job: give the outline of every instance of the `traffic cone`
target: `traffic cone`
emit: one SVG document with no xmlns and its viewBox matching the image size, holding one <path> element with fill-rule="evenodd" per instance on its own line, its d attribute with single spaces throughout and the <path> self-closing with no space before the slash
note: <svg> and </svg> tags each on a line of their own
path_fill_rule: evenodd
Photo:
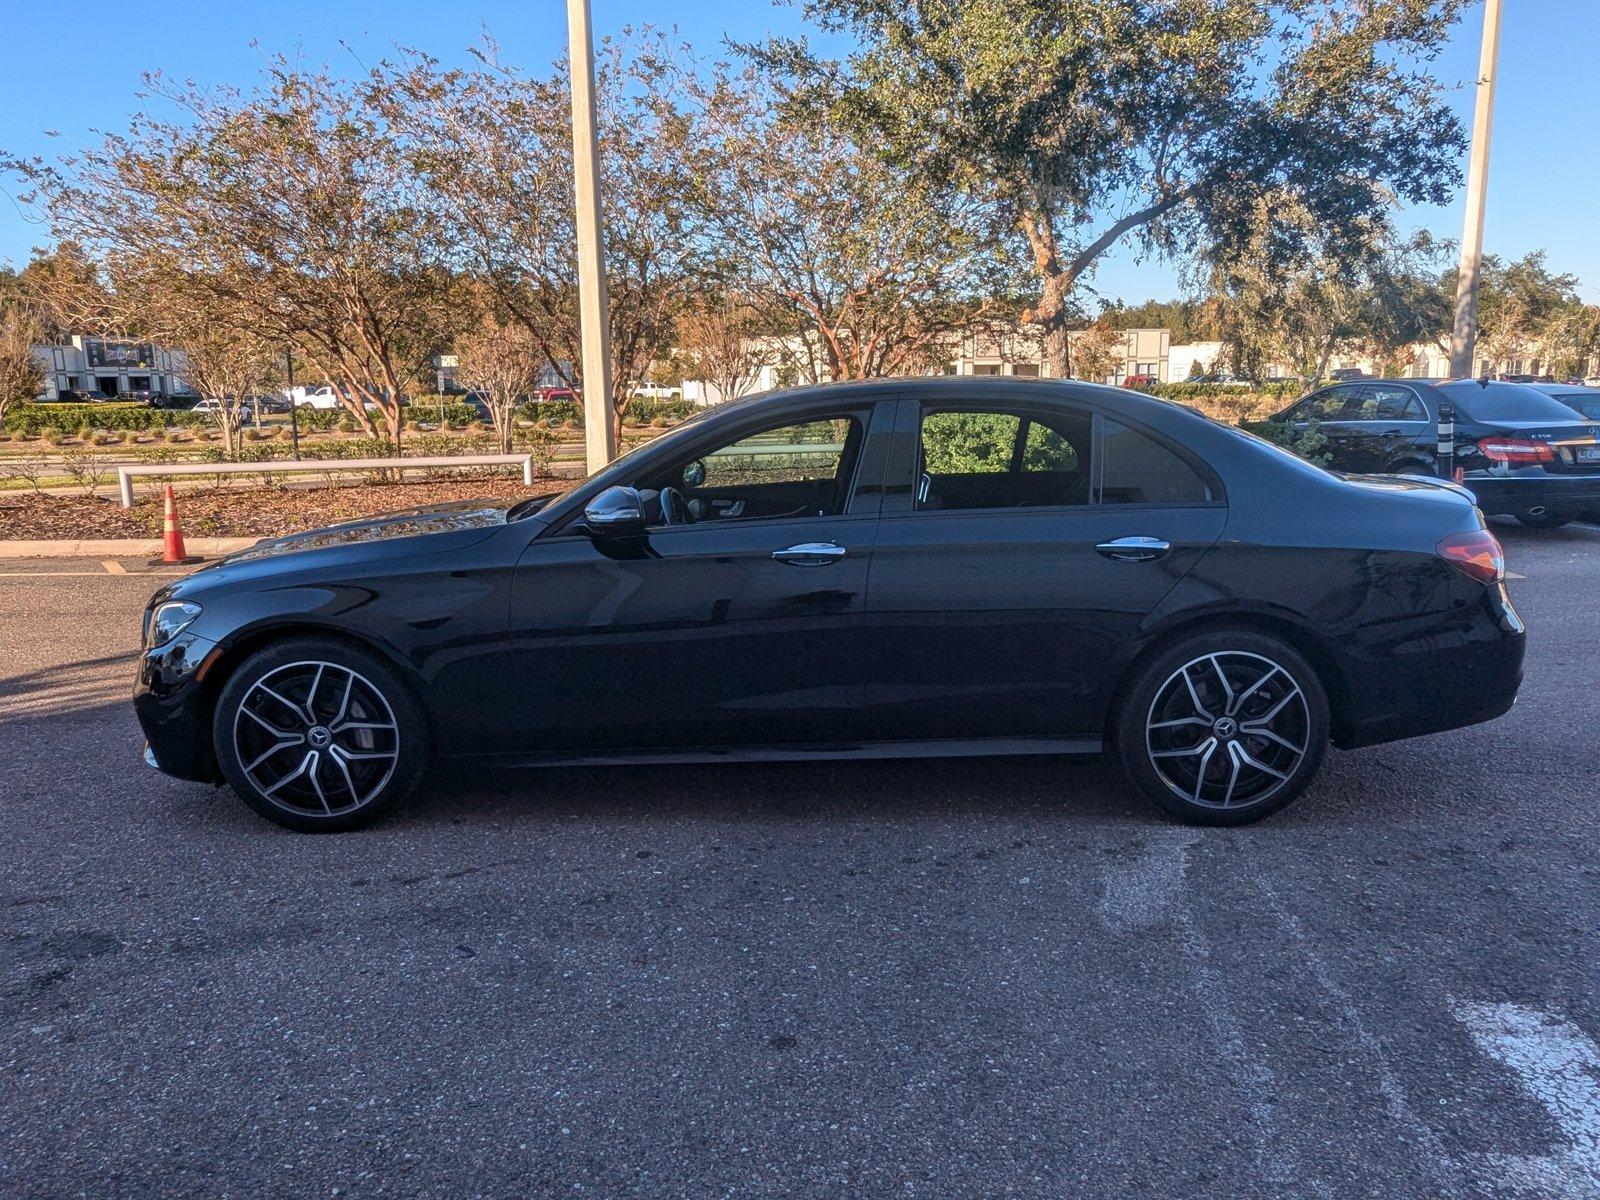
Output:
<svg viewBox="0 0 1600 1200">
<path fill-rule="evenodd" d="M 163 553 L 161 561 L 165 564 L 178 564 L 191 561 L 187 555 L 182 531 L 178 521 L 173 486 L 169 483 L 165 485 L 163 531 Z"/>
</svg>

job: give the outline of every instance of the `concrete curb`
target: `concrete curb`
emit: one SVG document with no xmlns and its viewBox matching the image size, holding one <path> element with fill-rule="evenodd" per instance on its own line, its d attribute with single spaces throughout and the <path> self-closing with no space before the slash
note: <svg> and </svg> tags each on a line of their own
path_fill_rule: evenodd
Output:
<svg viewBox="0 0 1600 1200">
<path fill-rule="evenodd" d="M 0 540 L 0 559 L 29 558 L 120 558 L 159 557 L 164 546 L 161 538 L 143 539 L 23 540 Z M 190 555 L 203 558 L 214 558 L 255 545 L 262 538 L 185 538 L 185 548 Z"/>
</svg>

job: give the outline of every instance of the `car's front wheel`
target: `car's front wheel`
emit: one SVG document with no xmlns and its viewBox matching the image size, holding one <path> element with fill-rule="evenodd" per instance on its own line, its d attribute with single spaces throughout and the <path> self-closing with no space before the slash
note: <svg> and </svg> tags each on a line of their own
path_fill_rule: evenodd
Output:
<svg viewBox="0 0 1600 1200">
<path fill-rule="evenodd" d="M 345 831 L 371 823 L 404 799 L 423 775 L 428 755 L 426 727 L 418 706 L 394 671 L 374 655 L 340 641 L 298 638 L 273 644 L 247 658 L 229 678 L 218 697 L 213 736 L 218 764 L 235 793 L 259 814 L 281 825 L 303 831 Z"/>
<path fill-rule="evenodd" d="M 1195 824 L 1236 825 L 1258 820 L 1284 807 L 1304 790 L 1319 769 L 1328 742 L 1329 714 L 1326 693 L 1313 668 L 1298 651 L 1283 641 L 1249 631 L 1216 631 L 1181 640 L 1142 664 L 1124 692 L 1114 727 L 1116 747 L 1127 775 L 1139 791 L 1174 817 Z"/>
</svg>

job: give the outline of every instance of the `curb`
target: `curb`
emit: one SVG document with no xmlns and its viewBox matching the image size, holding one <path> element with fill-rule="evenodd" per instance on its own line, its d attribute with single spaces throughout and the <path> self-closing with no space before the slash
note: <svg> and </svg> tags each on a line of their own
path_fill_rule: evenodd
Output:
<svg viewBox="0 0 1600 1200">
<path fill-rule="evenodd" d="M 159 557 L 163 550 L 162 538 L 145 539 L 0 540 L 0 559 L 29 558 L 116 558 Z M 185 538 L 185 548 L 192 555 L 204 558 L 214 558 L 253 546 L 263 538 Z"/>
</svg>

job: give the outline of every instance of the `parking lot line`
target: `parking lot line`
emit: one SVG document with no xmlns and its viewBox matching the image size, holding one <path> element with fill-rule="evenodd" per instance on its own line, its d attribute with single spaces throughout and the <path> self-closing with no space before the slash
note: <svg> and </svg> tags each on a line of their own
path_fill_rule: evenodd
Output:
<svg viewBox="0 0 1600 1200">
<path fill-rule="evenodd" d="M 107 573 L 120 575 L 127 573 L 126 569 L 118 562 L 114 560 L 103 560 L 102 565 Z"/>
</svg>

